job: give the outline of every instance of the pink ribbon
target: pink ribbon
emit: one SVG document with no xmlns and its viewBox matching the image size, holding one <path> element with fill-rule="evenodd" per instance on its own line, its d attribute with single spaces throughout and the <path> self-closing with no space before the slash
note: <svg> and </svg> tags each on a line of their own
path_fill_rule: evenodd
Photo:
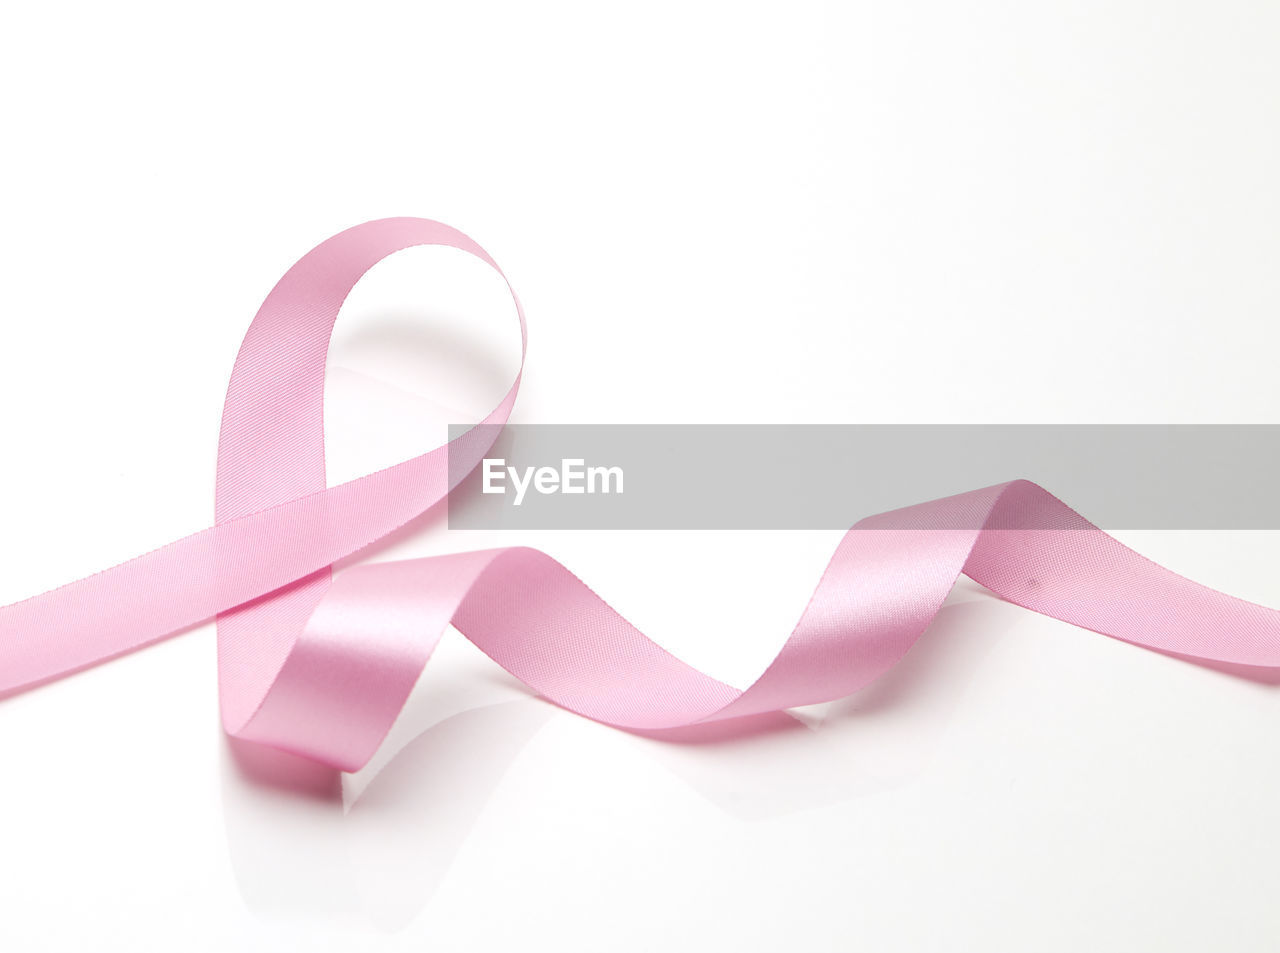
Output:
<svg viewBox="0 0 1280 953">
<path fill-rule="evenodd" d="M 445 627 L 451 622 L 496 662 L 546 699 L 589 718 L 632 730 L 672 728 L 831 700 L 858 690 L 889 670 L 926 628 L 962 572 L 1011 602 L 1109 636 L 1193 659 L 1257 666 L 1280 666 L 1280 613 L 1198 585 L 1147 560 L 1110 537 L 1033 483 L 1015 481 L 863 520 L 844 536 L 793 632 L 764 674 L 746 690 L 735 689 L 681 662 L 636 630 L 564 567 L 538 550 L 516 547 L 360 566 L 333 577 L 330 567 L 446 499 L 450 475 L 474 468 L 488 451 L 498 427 L 481 426 L 443 447 L 336 487 L 326 487 L 322 408 L 326 356 L 337 311 L 356 282 L 380 259 L 410 246 L 447 244 L 497 266 L 480 246 L 447 225 L 400 217 L 358 225 L 323 242 L 289 270 L 264 301 L 241 346 L 227 392 L 219 448 L 215 526 L 102 572 L 0 610 L 0 692 L 21 689 L 124 653 L 217 615 L 221 711 L 226 731 L 352 771 L 366 763 L 385 736 Z M 518 391 L 519 375 L 482 425 L 505 424 Z M 516 300 L 523 345 L 526 320 Z"/>
</svg>

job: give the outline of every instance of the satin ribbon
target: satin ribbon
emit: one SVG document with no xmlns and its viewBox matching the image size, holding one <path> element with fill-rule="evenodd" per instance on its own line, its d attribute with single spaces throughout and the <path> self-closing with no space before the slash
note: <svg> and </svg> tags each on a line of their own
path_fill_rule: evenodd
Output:
<svg viewBox="0 0 1280 953">
<path fill-rule="evenodd" d="M 477 466 L 511 412 L 521 376 L 479 426 L 441 448 L 335 487 L 326 485 L 322 409 L 326 357 L 334 321 L 351 287 L 380 259 L 414 245 L 446 245 L 471 253 L 502 273 L 486 252 L 462 233 L 433 221 L 399 217 L 358 225 L 323 242 L 292 267 L 270 293 L 248 330 L 234 366 L 224 408 L 218 459 L 215 526 L 102 572 L 0 610 L 0 692 L 31 686 L 131 650 L 217 616 L 220 707 L 226 732 L 353 771 L 366 763 L 383 739 L 446 626 L 452 623 L 492 659 L 543 697 L 588 718 L 629 729 L 671 728 L 832 700 L 866 686 L 898 661 L 929 624 L 962 571 L 1010 602 L 1137 645 L 1196 659 L 1256 666 L 1280 666 L 1280 613 L 1198 585 L 1137 555 L 1036 485 L 1019 480 L 863 520 L 845 534 L 794 630 L 764 674 L 745 691 L 731 687 L 681 662 L 635 629 L 558 562 L 537 550 L 516 547 L 358 566 L 333 577 L 332 564 L 385 536 L 448 496 L 450 477 Z M 516 299 L 523 362 L 526 319 Z"/>
</svg>

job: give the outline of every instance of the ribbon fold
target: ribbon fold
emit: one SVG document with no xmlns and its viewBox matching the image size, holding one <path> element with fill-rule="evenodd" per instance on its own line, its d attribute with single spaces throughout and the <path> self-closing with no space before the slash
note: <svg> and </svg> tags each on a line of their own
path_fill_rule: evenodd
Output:
<svg viewBox="0 0 1280 953">
<path fill-rule="evenodd" d="M 30 687 L 147 644 L 217 616 L 220 704 L 225 731 L 351 771 L 364 766 L 386 735 L 444 629 L 451 623 L 503 668 L 552 702 L 591 719 L 634 730 L 671 728 L 832 700 L 862 688 L 894 665 L 927 627 L 962 572 L 1014 604 L 1138 645 L 1200 660 L 1269 667 L 1280 666 L 1280 612 L 1203 587 L 1144 559 L 1030 482 L 1016 481 L 861 520 L 844 536 L 789 638 L 767 670 L 745 691 L 731 687 L 683 663 L 639 632 L 562 565 L 540 551 L 518 547 L 357 566 L 334 577 L 330 567 L 446 499 L 454 475 L 477 466 L 512 410 L 521 375 L 478 428 L 422 455 L 334 487 L 326 486 L 323 431 L 323 377 L 331 333 L 344 298 L 371 266 L 399 249 L 441 244 L 467 251 L 502 272 L 483 249 L 459 231 L 429 220 L 395 217 L 353 227 L 321 243 L 288 271 L 264 301 L 237 355 L 223 409 L 214 526 L 120 565 L 0 610 L 0 693 Z M 522 366 L 527 335 L 524 314 L 512 291 L 522 340 Z"/>
</svg>

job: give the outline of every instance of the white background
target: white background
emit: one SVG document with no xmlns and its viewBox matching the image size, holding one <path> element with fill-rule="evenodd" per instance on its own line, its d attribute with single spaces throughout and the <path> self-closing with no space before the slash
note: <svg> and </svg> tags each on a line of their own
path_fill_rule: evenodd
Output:
<svg viewBox="0 0 1280 953">
<path fill-rule="evenodd" d="M 242 332 L 273 281 L 306 249 L 346 225 L 391 214 L 435 217 L 470 232 L 506 267 L 530 315 L 529 371 L 515 419 L 527 422 L 1276 422 L 1280 14 L 1264 2 L 564 3 L 26 4 L 7 12 L 0 40 L 0 274 L 0 604 L 126 559 L 209 522 L 220 397 Z M 1026 613 L 965 585 L 902 666 L 870 690 L 739 742 L 670 746 L 601 728 L 532 699 L 456 635 L 447 638 L 375 768 L 344 780 L 257 751 L 232 755 L 218 729 L 212 627 L 0 703 L 0 947 L 7 950 L 798 950 L 1269 950 L 1276 934 L 1280 701 L 1271 685 L 1181 663 Z M 348 303 L 332 357 L 328 400 L 334 481 L 433 446 L 440 427 L 501 394 L 517 340 L 507 302 L 481 266 L 430 250 L 382 264 Z M 519 536 L 561 558 L 659 642 L 723 678 L 742 683 L 761 670 L 793 624 L 839 534 L 544 534 Z M 1280 606 L 1276 533 L 1125 535 L 1125 540 L 1177 570 L 1245 597 Z M 421 525 L 377 557 L 483 547 L 499 537 Z"/>
</svg>

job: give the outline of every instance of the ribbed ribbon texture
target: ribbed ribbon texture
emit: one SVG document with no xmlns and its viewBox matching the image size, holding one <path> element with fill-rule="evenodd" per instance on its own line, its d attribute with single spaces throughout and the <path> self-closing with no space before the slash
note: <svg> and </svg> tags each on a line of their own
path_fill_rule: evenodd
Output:
<svg viewBox="0 0 1280 953">
<path fill-rule="evenodd" d="M 234 365 L 225 403 L 218 457 L 215 525 L 103 572 L 0 609 L 0 693 L 31 686 L 126 652 L 217 616 L 220 706 L 226 731 L 352 771 L 366 763 L 387 733 L 444 629 L 451 623 L 493 660 L 546 699 L 591 719 L 634 730 L 671 728 L 832 700 L 864 687 L 894 665 L 927 627 L 961 572 L 1020 606 L 1132 643 L 1194 659 L 1257 666 L 1280 666 L 1280 612 L 1203 587 L 1154 564 L 1113 539 L 1038 486 L 1018 480 L 862 520 L 844 535 L 796 626 L 767 670 L 745 690 L 729 686 L 681 662 L 634 628 L 562 565 L 535 549 L 516 547 L 358 566 L 333 576 L 331 565 L 381 538 L 448 497 L 451 477 L 475 468 L 510 415 L 521 375 L 478 428 L 430 452 L 332 488 L 326 485 L 322 415 L 325 367 L 332 329 L 345 296 L 374 264 L 396 251 L 419 245 L 451 245 L 498 267 L 480 246 L 450 227 L 423 219 L 395 218 L 360 224 L 325 241 L 294 265 L 271 291 L 249 329 Z M 524 355 L 525 319 L 517 299 L 516 310 Z"/>
</svg>

